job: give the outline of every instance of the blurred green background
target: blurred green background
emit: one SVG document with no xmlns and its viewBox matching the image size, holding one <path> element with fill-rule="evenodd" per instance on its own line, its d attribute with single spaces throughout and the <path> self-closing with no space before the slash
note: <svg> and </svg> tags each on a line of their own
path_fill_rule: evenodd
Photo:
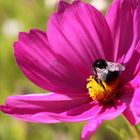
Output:
<svg viewBox="0 0 140 140">
<path fill-rule="evenodd" d="M 16 94 L 31 93 L 44 92 L 43 90 L 34 85 L 27 79 L 23 75 L 17 66 L 14 60 L 12 44 L 17 39 L 18 31 L 28 31 L 32 28 L 37 28 L 42 30 L 46 30 L 46 24 L 49 16 L 51 12 L 56 10 L 56 0 L 12 0 L 14 1 L 8 0 L 0 0 L 0 103 L 2 104 L 7 96 Z M 0 114 L 0 140 L 77 140 L 80 138 L 80 134 L 82 129 L 82 126 L 86 123 L 65 123 L 49 125 L 45 124 L 38 124 L 26 123 L 9 117 L 1 113 Z M 129 137 L 132 137 L 127 126 L 122 117 L 119 117 L 113 120 L 104 122 L 97 130 L 94 136 L 94 140 L 125 140 Z M 95 5 L 99 10 L 105 11 L 106 7 L 109 3 L 109 1 L 103 0 L 98 0 L 98 2 L 94 0 L 95 1 L 88 1 Z"/>
</svg>

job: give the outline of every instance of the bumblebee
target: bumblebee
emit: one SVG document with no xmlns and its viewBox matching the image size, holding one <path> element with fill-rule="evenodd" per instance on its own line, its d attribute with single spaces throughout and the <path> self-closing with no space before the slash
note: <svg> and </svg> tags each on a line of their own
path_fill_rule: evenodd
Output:
<svg viewBox="0 0 140 140">
<path fill-rule="evenodd" d="M 125 70 L 125 66 L 124 66 L 121 64 L 112 62 L 106 61 L 103 59 L 100 59 L 96 60 L 93 64 L 93 70 L 95 74 L 95 77 L 94 77 L 97 83 L 103 86 L 102 81 L 107 82 L 105 83 L 110 83 L 114 81 L 115 79 L 119 77 L 120 72 Z"/>
</svg>

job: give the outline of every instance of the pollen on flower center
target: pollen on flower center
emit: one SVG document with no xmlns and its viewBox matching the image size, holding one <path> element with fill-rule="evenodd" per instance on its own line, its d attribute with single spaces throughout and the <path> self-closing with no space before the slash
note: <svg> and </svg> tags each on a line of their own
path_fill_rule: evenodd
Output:
<svg viewBox="0 0 140 140">
<path fill-rule="evenodd" d="M 104 81 L 97 81 L 97 79 L 92 76 L 91 76 L 86 80 L 88 81 L 87 86 L 88 91 L 90 96 L 93 100 L 98 100 L 100 102 L 107 102 L 114 98 L 118 90 L 116 89 L 118 89 L 119 79 L 117 78 L 113 81 L 109 83 L 108 83 Z"/>
</svg>

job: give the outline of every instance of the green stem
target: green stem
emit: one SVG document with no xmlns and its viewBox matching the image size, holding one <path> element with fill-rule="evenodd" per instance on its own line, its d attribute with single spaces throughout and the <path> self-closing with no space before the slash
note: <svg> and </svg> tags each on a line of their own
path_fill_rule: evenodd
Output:
<svg viewBox="0 0 140 140">
<path fill-rule="evenodd" d="M 131 130 L 131 132 L 133 135 L 135 139 L 136 140 L 140 140 L 140 133 L 137 127 L 138 126 L 134 126 L 132 125 L 125 119 L 128 125 L 130 130 Z"/>
<path fill-rule="evenodd" d="M 135 138 L 135 140 L 140 140 L 140 133 L 137 127 L 138 126 L 135 126 L 129 125 L 129 127 L 132 133 Z"/>
</svg>

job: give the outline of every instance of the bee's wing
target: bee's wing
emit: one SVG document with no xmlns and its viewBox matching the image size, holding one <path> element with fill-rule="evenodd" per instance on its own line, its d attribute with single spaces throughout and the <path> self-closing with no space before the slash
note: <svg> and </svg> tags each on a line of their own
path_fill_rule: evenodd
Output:
<svg viewBox="0 0 140 140">
<path fill-rule="evenodd" d="M 107 70 L 112 71 L 124 71 L 125 70 L 125 66 L 122 65 L 118 63 L 108 62 L 107 63 L 108 67 L 107 65 Z"/>
<path fill-rule="evenodd" d="M 99 79 L 105 81 L 108 73 L 108 71 L 109 70 L 105 69 L 96 68 L 97 76 Z"/>
</svg>

